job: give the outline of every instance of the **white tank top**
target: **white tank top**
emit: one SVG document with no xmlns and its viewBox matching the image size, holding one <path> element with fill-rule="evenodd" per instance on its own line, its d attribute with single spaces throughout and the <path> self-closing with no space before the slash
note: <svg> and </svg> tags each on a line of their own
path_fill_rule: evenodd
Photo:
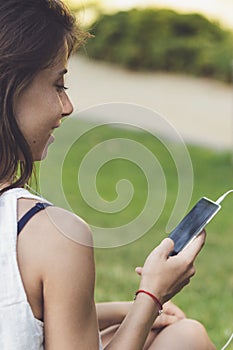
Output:
<svg viewBox="0 0 233 350">
<path fill-rule="evenodd" d="M 44 350 L 44 339 L 43 322 L 35 318 L 27 298 L 22 281 L 18 266 L 16 249 L 17 239 L 17 198 L 28 198 L 35 199 L 40 201 L 44 199 L 31 194 L 26 189 L 17 188 L 8 191 L 0 196 L 0 350 Z M 100 341 L 100 350 L 103 348 Z"/>
</svg>

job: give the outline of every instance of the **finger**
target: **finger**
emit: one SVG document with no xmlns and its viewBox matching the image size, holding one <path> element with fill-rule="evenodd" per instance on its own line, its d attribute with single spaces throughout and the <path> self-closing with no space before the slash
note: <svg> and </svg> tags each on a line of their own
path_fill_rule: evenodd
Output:
<svg viewBox="0 0 233 350">
<path fill-rule="evenodd" d="M 174 323 L 178 321 L 179 320 L 176 316 L 172 315 L 168 315 L 164 313 L 157 317 L 157 318 L 152 327 L 152 329 L 161 329 Z"/>
<path fill-rule="evenodd" d="M 156 249 L 158 251 L 160 251 L 161 255 L 166 257 L 167 259 L 169 255 L 173 250 L 174 248 L 174 242 L 173 240 L 169 238 L 165 238 Z"/>
<path fill-rule="evenodd" d="M 174 315 L 178 317 L 180 319 L 182 319 L 186 317 L 186 316 L 182 310 L 176 305 L 174 304 L 170 301 L 169 301 L 163 305 L 163 309 L 166 314 L 170 315 Z"/>
<path fill-rule="evenodd" d="M 179 319 L 183 319 L 187 317 L 186 316 L 184 312 L 178 307 L 175 305 L 174 306 L 174 313 Z"/>
<path fill-rule="evenodd" d="M 205 243 L 206 233 L 205 231 L 201 231 L 203 232 L 199 234 L 184 250 L 179 253 L 179 254 L 185 258 L 189 258 L 191 260 L 189 261 L 194 261 L 197 256 Z"/>
</svg>

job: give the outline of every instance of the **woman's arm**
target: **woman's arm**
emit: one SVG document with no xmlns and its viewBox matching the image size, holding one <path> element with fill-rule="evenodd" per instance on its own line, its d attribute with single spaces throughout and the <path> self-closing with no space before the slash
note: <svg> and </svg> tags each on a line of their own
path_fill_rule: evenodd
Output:
<svg viewBox="0 0 233 350">
<path fill-rule="evenodd" d="M 99 350 L 99 342 L 98 327 L 94 297 L 95 273 L 94 260 L 91 235 L 88 226 L 75 216 L 58 208 L 50 207 L 44 212 L 40 214 L 43 218 L 40 223 L 41 240 L 43 255 L 40 262 L 41 273 L 41 277 L 43 285 L 44 311 L 45 350 L 69 350 L 84 349 Z M 66 237 L 72 235 L 72 240 Z"/>
<path fill-rule="evenodd" d="M 133 303 L 132 301 L 112 302 L 96 303 L 97 316 L 99 325 L 100 332 L 105 329 L 114 325 L 120 325 L 132 307 Z M 180 320 L 181 319 L 185 318 L 185 315 L 181 309 L 170 301 L 169 301 L 163 305 L 163 314 L 157 317 L 152 327 L 155 330 L 160 330 L 165 327 Z"/>
<path fill-rule="evenodd" d="M 112 326 L 121 324 L 127 314 L 132 306 L 133 302 L 107 302 L 103 303 L 97 303 L 96 306 L 97 316 L 99 325 L 99 329 L 102 330 Z"/>
</svg>

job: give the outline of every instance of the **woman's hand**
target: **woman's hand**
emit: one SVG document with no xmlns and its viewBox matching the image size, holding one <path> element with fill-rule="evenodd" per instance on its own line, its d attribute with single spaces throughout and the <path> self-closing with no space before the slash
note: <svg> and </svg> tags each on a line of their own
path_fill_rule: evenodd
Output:
<svg viewBox="0 0 233 350">
<path fill-rule="evenodd" d="M 140 289 L 146 290 L 152 293 L 163 303 L 169 300 L 176 294 L 186 285 L 189 283 L 191 277 L 195 274 L 194 261 L 205 242 L 205 231 L 203 231 L 192 243 L 177 255 L 170 257 L 169 254 L 174 248 L 174 242 L 168 238 L 164 239 L 158 247 L 153 250 L 147 258 L 143 267 L 136 268 L 136 271 L 141 277 Z"/>
<path fill-rule="evenodd" d="M 164 239 L 160 245 L 152 251 L 146 260 L 144 266 L 136 269 L 136 272 L 141 275 L 141 280 L 139 289 L 143 289 L 155 295 L 163 304 L 182 289 L 187 284 L 195 272 L 194 263 L 195 258 L 203 246 L 205 239 L 205 233 L 203 232 L 187 247 L 176 256 L 169 257 L 169 253 L 174 249 L 174 244 L 172 240 L 168 238 Z M 115 335 L 105 348 L 107 350 L 119 349 L 138 350 L 143 349 L 150 331 L 154 327 L 161 328 L 170 322 L 177 321 L 178 317 L 182 317 L 180 311 L 170 304 L 164 305 L 165 313 L 159 320 L 159 306 L 153 301 L 151 297 L 143 293 L 139 293 L 130 310 Z M 158 319 L 157 324 L 155 321 L 156 317 Z"/>
<path fill-rule="evenodd" d="M 167 301 L 163 306 L 163 313 L 159 316 L 156 319 L 152 327 L 153 330 L 160 330 L 167 326 L 168 326 L 186 317 L 182 310 L 177 306 L 170 301 Z"/>
</svg>

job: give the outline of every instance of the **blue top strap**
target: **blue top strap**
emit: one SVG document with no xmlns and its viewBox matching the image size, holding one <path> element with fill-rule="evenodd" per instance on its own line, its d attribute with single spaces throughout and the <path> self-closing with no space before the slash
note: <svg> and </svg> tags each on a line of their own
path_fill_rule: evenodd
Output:
<svg viewBox="0 0 233 350">
<path fill-rule="evenodd" d="M 31 218 L 37 213 L 42 210 L 43 210 L 52 204 L 46 203 L 38 202 L 40 203 L 36 203 L 34 207 L 33 207 L 19 220 L 18 225 L 18 229 L 17 233 L 19 236 L 19 234 L 24 227 Z"/>
</svg>

